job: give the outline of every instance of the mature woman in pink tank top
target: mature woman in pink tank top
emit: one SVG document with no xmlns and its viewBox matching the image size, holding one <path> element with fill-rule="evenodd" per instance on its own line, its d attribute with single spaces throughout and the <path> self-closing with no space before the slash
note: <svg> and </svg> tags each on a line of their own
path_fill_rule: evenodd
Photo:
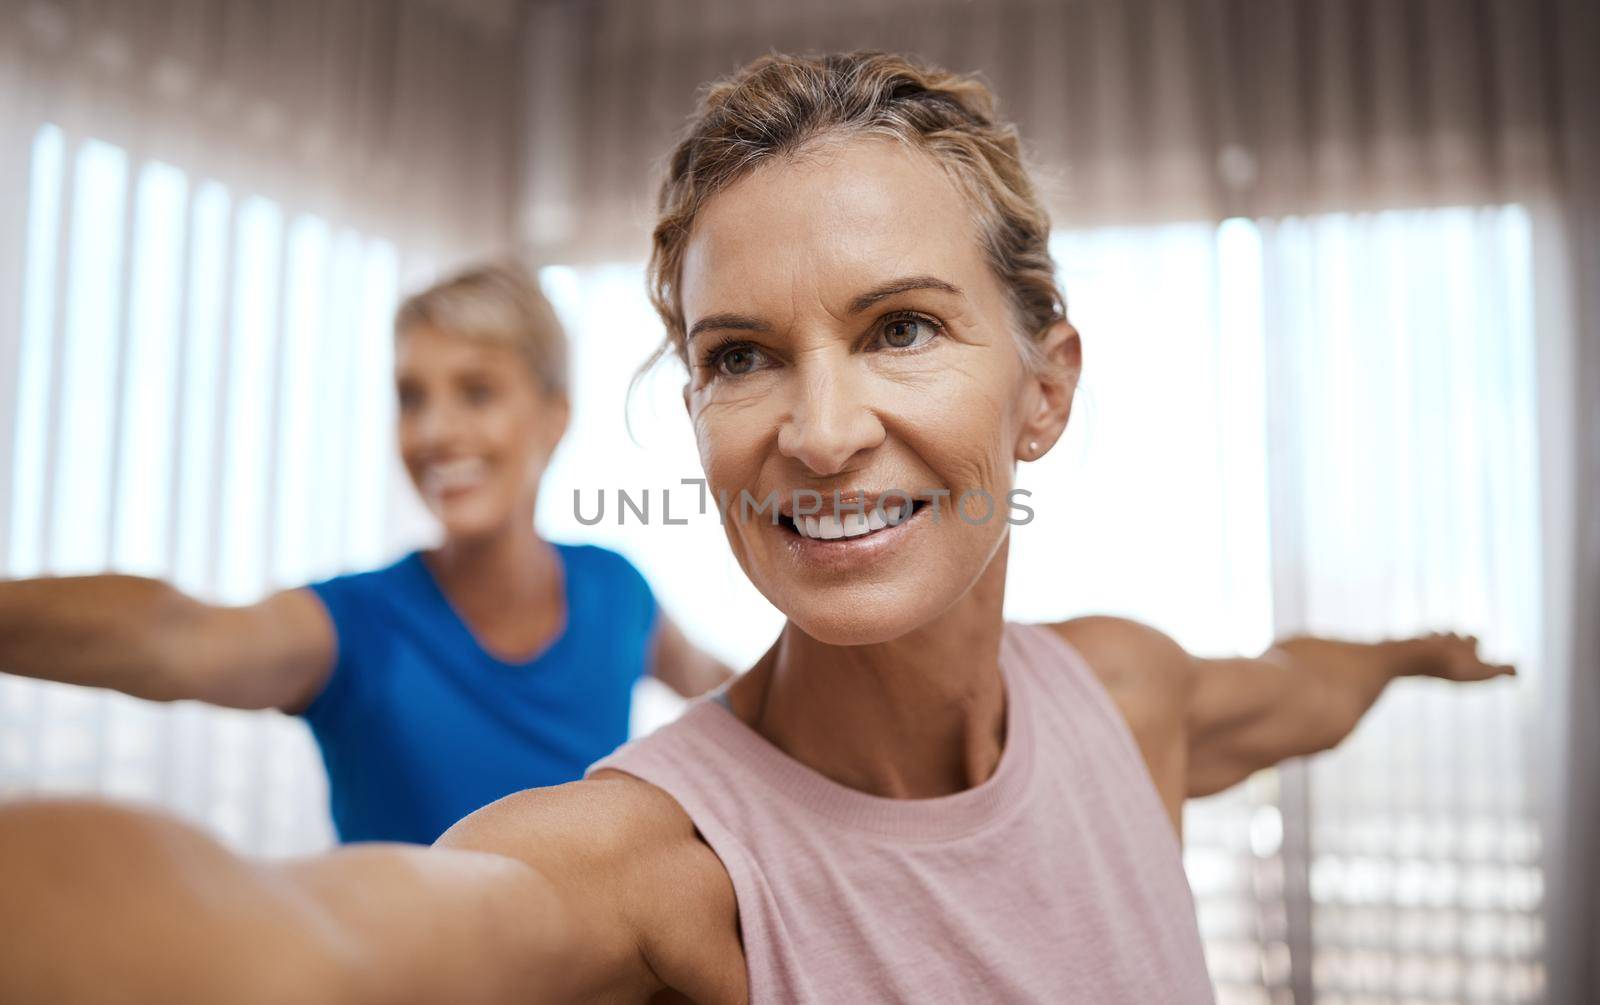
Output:
<svg viewBox="0 0 1600 1005">
<path fill-rule="evenodd" d="M 1181 805 L 1281 760 L 1335 745 L 1398 674 L 1480 680 L 1510 670 L 1480 663 L 1473 640 L 1442 636 L 1373 646 L 1294 638 L 1253 659 L 1197 660 L 1155 630 L 1109 617 L 1025 627 L 1002 620 L 1014 470 L 1051 449 L 1068 422 L 1082 357 L 1046 249 L 1050 225 L 1019 159 L 1018 142 L 982 84 L 885 54 L 767 58 L 712 88 L 668 165 L 651 267 L 652 295 L 689 377 L 685 392 L 709 486 L 724 503 L 728 541 L 751 580 L 789 619 L 767 655 L 722 693 L 595 766 L 585 781 L 510 797 L 467 817 L 429 850 L 372 845 L 288 864 L 248 864 L 175 821 L 86 803 L 31 803 L 0 810 L 0 1000 L 117 996 L 130 1000 L 560 1002 L 1201 1002 L 1212 998 L 1180 856 Z"/>
</svg>

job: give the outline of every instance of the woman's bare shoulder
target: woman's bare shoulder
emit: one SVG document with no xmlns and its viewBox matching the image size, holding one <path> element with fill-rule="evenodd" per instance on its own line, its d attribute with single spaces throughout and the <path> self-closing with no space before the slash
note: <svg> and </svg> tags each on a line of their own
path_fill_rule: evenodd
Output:
<svg viewBox="0 0 1600 1005">
<path fill-rule="evenodd" d="M 1068 641 L 1106 686 L 1113 691 L 1131 688 L 1153 690 L 1167 697 L 1182 697 L 1193 671 L 1193 658 L 1173 640 L 1159 630 L 1130 619 L 1107 616 L 1087 616 L 1044 626 Z"/>
<path fill-rule="evenodd" d="M 734 888 L 720 860 L 700 837 L 686 811 L 662 789 L 621 771 L 602 770 L 586 780 L 518 793 L 502 799 L 463 819 L 438 840 L 440 845 L 489 852 L 528 862 L 570 896 L 600 909 L 600 915 L 626 927 L 660 980 L 700 1001 L 736 1001 L 745 984 Z"/>
<path fill-rule="evenodd" d="M 1182 804 L 1186 794 L 1187 742 L 1184 723 L 1193 685 L 1193 658 L 1174 641 L 1156 629 L 1128 619 L 1112 617 L 1085 617 L 1046 626 L 1066 639 L 1077 650 L 1106 689 L 1130 729 L 1165 807 L 1181 839 Z"/>
<path fill-rule="evenodd" d="M 522 791 L 498 800 L 464 818 L 439 838 L 439 845 L 471 848 L 522 857 L 522 852 L 537 857 L 554 854 L 602 859 L 617 855 L 634 855 L 693 838 L 693 823 L 675 800 L 658 788 L 623 772 L 604 770 L 590 778 L 561 785 Z"/>
</svg>

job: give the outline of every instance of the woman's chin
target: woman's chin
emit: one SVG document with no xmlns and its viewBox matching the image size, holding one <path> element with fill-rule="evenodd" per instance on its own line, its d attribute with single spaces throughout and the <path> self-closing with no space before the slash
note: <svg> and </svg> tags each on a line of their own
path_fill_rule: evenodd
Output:
<svg viewBox="0 0 1600 1005">
<path fill-rule="evenodd" d="M 803 609 L 786 612 L 788 620 L 808 636 L 824 644 L 836 646 L 861 646 L 885 643 L 901 637 L 921 626 L 927 619 L 889 600 L 879 603 L 843 600 L 835 604 L 820 604 L 813 598 Z"/>
<path fill-rule="evenodd" d="M 433 508 L 433 514 L 443 530 L 446 539 L 461 542 L 466 542 L 492 536 L 504 528 L 506 523 L 506 514 L 483 507 L 468 505 L 448 506 Z"/>
</svg>

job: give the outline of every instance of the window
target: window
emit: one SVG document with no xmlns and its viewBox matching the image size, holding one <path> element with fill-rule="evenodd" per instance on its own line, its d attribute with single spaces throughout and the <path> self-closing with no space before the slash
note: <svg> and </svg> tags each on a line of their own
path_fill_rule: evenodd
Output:
<svg viewBox="0 0 1600 1005">
<path fill-rule="evenodd" d="M 392 245 L 157 161 L 141 161 L 114 145 L 45 125 L 32 141 L 20 357 L 14 386 L 0 391 L 0 406 L 16 398 L 16 441 L 4 510 L 11 522 L 8 576 L 116 571 L 166 578 L 193 595 L 231 604 L 255 600 L 269 590 L 380 562 L 391 550 L 386 524 L 394 491 L 389 322 L 397 291 L 398 256 Z M 95 791 L 163 801 L 247 849 L 278 854 L 319 847 L 331 840 L 321 765 L 304 729 L 290 719 L 185 705 L 156 706 L 113 694 L 0 677 L 0 788 Z"/>
</svg>

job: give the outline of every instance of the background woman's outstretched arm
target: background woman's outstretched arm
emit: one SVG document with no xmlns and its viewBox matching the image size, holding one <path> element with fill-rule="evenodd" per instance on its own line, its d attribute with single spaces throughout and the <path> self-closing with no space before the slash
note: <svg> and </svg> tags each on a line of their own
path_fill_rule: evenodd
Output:
<svg viewBox="0 0 1600 1005">
<path fill-rule="evenodd" d="M 333 627 L 319 600 L 307 589 L 288 590 L 242 608 L 203 603 L 158 580 L 123 575 L 99 575 L 0 582 L 0 672 L 68 683 L 109 688 L 151 700 L 194 699 L 232 707 L 299 710 L 316 695 L 332 669 L 336 647 Z"/>
<path fill-rule="evenodd" d="M 693 698 L 723 684 L 733 676 L 733 672 L 726 666 L 691 642 L 677 625 L 663 612 L 654 638 L 651 670 L 652 674 L 684 698 Z"/>
</svg>

